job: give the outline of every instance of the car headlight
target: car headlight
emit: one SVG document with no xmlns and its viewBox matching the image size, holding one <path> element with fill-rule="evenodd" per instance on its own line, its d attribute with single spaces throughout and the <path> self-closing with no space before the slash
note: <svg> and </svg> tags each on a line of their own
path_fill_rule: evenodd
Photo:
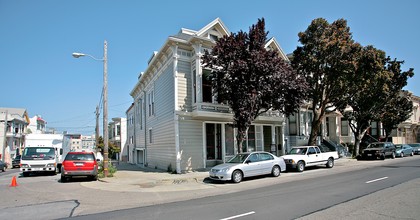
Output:
<svg viewBox="0 0 420 220">
<path fill-rule="evenodd" d="M 21 167 L 24 168 L 29 168 L 29 165 L 27 164 L 21 164 Z"/>
<path fill-rule="evenodd" d="M 51 164 L 47 164 L 47 167 L 55 167 L 55 164 L 53 163 L 49 163 Z"/>
<path fill-rule="evenodd" d="M 228 172 L 229 170 L 229 168 L 224 168 L 226 169 L 221 169 L 220 172 Z"/>
</svg>

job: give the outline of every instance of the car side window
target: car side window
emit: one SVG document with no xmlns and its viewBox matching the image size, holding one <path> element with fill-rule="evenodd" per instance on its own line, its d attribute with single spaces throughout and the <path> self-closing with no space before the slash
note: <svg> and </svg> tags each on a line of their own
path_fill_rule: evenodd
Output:
<svg viewBox="0 0 420 220">
<path fill-rule="evenodd" d="M 263 161 L 272 160 L 275 158 L 271 155 L 266 153 L 262 153 L 261 155 L 260 153 L 260 160 Z"/>
<path fill-rule="evenodd" d="M 318 154 L 321 153 L 320 149 L 319 148 L 315 148 L 315 149 Z"/>
<path fill-rule="evenodd" d="M 311 146 L 308 150 L 308 155 L 311 154 L 316 154 L 316 152 L 314 148 L 312 147 Z"/>
<path fill-rule="evenodd" d="M 257 162 L 258 160 L 258 154 L 252 154 L 249 158 L 248 160 L 252 163 L 253 162 Z"/>
</svg>

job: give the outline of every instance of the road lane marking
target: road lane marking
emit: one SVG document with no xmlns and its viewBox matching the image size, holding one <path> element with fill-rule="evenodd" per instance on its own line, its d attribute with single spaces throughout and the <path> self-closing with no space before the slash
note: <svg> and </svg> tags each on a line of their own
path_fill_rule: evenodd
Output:
<svg viewBox="0 0 420 220">
<path fill-rule="evenodd" d="M 367 181 L 366 184 L 372 183 L 378 181 L 383 180 L 389 178 L 387 177 L 381 177 L 383 178 L 374 179 L 376 180 Z"/>
<path fill-rule="evenodd" d="M 251 212 L 250 212 L 234 216 L 226 218 L 220 219 L 221 220 L 229 220 L 237 218 L 242 217 L 249 215 L 255 214 L 255 212 L 253 211 Z"/>
</svg>

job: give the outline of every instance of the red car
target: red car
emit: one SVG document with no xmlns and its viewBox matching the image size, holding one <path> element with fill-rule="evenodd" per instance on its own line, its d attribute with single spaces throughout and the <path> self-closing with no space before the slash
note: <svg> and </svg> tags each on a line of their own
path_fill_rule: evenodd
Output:
<svg viewBox="0 0 420 220">
<path fill-rule="evenodd" d="M 85 176 L 95 181 L 98 179 L 98 163 L 99 159 L 96 159 L 94 152 L 69 152 L 62 163 L 61 172 L 61 182 L 66 182 L 70 178 L 76 176 Z"/>
</svg>

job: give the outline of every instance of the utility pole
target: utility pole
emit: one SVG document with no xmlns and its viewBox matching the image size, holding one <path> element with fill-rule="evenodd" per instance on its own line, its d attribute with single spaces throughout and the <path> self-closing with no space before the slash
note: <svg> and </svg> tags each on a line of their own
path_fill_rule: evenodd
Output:
<svg viewBox="0 0 420 220">
<path fill-rule="evenodd" d="M 107 177 L 108 175 L 108 159 L 109 161 L 108 154 L 108 119 L 107 121 L 108 113 L 108 108 L 107 101 L 108 103 L 107 78 L 107 42 L 105 39 L 104 44 L 104 55 L 103 59 L 104 67 L 104 85 L 103 110 L 103 118 L 104 146 L 104 176 Z"/>
<path fill-rule="evenodd" d="M 96 120 L 95 135 L 95 142 L 96 152 L 98 152 L 99 138 L 99 114 L 100 116 L 99 111 L 99 107 L 97 104 L 96 111 Z"/>
<path fill-rule="evenodd" d="M 108 153 L 108 119 L 107 121 L 108 113 L 108 108 L 107 101 L 108 103 L 107 78 L 107 42 L 105 39 L 104 44 L 104 52 L 103 59 L 98 59 L 92 56 L 92 55 L 81 53 L 73 53 L 72 56 L 76 58 L 78 58 L 84 56 L 88 56 L 95 60 L 99 61 L 103 61 L 103 129 L 104 149 L 104 174 L 106 178 L 108 175 L 108 160 L 109 162 Z"/>
</svg>

